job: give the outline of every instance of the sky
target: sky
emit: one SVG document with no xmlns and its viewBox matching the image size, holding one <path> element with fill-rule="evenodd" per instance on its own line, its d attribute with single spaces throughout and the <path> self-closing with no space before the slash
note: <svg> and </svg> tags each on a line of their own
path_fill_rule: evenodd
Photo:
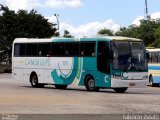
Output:
<svg viewBox="0 0 160 120">
<path fill-rule="evenodd" d="M 132 24 L 140 25 L 139 20 L 143 19 L 145 15 L 145 0 L 0 0 L 0 4 L 4 5 L 9 7 L 9 9 L 17 11 L 20 9 L 29 10 L 34 9 L 40 14 L 41 14 L 51 22 L 55 24 L 57 22 L 56 18 L 53 14 L 59 14 L 58 18 L 60 25 L 60 34 L 63 35 L 64 30 L 68 30 L 71 34 L 71 35 L 78 36 L 87 36 L 96 35 L 98 31 L 104 28 L 110 29 L 111 30 L 115 32 L 121 27 L 126 27 Z M 148 11 L 151 18 L 155 19 L 160 18 L 160 0 L 148 0 Z"/>
</svg>

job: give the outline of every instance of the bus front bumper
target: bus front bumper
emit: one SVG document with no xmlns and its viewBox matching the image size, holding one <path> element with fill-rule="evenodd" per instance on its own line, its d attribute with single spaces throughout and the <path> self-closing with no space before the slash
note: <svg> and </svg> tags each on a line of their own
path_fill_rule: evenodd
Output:
<svg viewBox="0 0 160 120">
<path fill-rule="evenodd" d="M 111 87 L 113 88 L 126 87 L 136 88 L 141 87 L 147 87 L 148 81 L 148 79 L 142 80 L 121 80 L 112 78 L 111 83 Z"/>
</svg>

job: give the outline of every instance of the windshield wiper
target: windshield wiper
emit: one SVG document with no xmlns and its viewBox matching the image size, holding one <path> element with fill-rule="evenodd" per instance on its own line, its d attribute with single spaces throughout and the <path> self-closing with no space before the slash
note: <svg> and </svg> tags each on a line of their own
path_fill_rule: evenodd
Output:
<svg viewBox="0 0 160 120">
<path fill-rule="evenodd" d="M 135 70 L 142 71 L 141 68 L 137 68 L 133 65 L 135 64 L 131 64 L 125 68 L 124 71 L 124 72 L 132 70 Z"/>
<path fill-rule="evenodd" d="M 127 66 L 124 70 L 124 72 L 129 71 L 131 69 L 132 65 L 130 63 L 129 66 Z"/>
</svg>

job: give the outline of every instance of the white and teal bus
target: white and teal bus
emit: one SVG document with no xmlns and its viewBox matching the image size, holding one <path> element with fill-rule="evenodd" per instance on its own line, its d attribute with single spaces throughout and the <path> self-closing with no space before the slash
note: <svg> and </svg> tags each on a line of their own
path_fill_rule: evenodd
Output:
<svg viewBox="0 0 160 120">
<path fill-rule="evenodd" d="M 96 91 L 102 88 L 113 88 L 116 92 L 121 93 L 126 91 L 128 87 L 144 87 L 147 85 L 148 77 L 148 71 L 145 48 L 142 40 L 132 38 L 122 37 L 95 37 L 91 38 L 83 37 L 81 38 L 62 38 L 40 39 L 35 39 L 19 38 L 14 40 L 13 45 L 12 61 L 13 79 L 18 80 L 30 82 L 33 87 L 43 87 L 46 85 L 53 84 L 56 88 L 61 89 L 66 89 L 68 85 L 78 85 L 85 86 L 87 90 L 92 91 Z"/>
<path fill-rule="evenodd" d="M 149 82 L 150 86 L 153 86 L 160 85 L 160 48 L 147 48 L 146 50 L 148 51 L 149 55 L 149 59 L 148 63 L 149 61 L 148 66 L 149 78 Z"/>
</svg>

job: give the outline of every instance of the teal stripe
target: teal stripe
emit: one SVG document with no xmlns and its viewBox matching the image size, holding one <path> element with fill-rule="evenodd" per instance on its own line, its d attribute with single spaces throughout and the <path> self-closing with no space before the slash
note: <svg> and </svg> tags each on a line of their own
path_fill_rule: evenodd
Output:
<svg viewBox="0 0 160 120">
<path fill-rule="evenodd" d="M 148 69 L 151 70 L 160 70 L 160 66 L 148 66 Z"/>
</svg>

